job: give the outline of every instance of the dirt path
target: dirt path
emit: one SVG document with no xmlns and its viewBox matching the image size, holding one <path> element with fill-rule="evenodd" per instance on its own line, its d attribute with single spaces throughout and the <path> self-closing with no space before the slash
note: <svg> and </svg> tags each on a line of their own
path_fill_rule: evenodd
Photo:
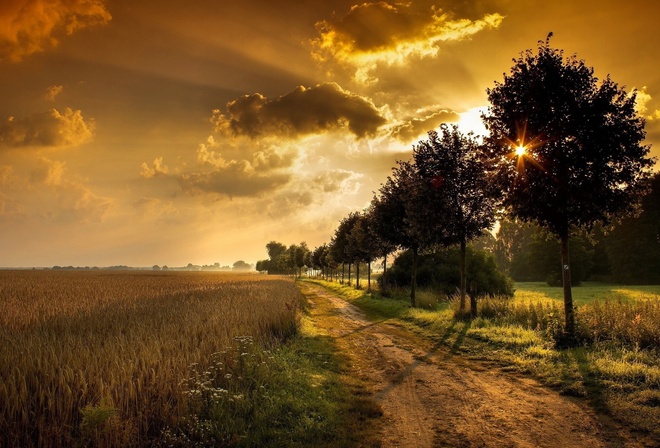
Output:
<svg viewBox="0 0 660 448">
<path fill-rule="evenodd" d="M 499 369 L 452 354 L 446 346 L 438 346 L 387 321 L 370 322 L 359 309 L 317 285 L 300 283 L 301 289 L 313 302 L 312 319 L 318 331 L 334 338 L 340 351 L 350 360 L 350 374 L 359 376 L 383 410 L 379 431 L 383 447 L 562 447 L 647 447 L 652 445 L 637 440 L 614 422 L 596 414 L 581 400 L 562 396 L 531 379 L 514 376 Z"/>
</svg>

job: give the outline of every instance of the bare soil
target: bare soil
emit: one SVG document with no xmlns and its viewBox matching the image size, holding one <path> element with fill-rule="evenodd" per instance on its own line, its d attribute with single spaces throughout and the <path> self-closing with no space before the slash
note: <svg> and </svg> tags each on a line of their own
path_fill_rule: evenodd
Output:
<svg viewBox="0 0 660 448">
<path fill-rule="evenodd" d="M 318 332 L 333 338 L 341 355 L 349 360 L 348 374 L 360 379 L 373 400 L 381 406 L 383 414 L 377 422 L 377 436 L 382 447 L 562 447 L 643 447 L 660 446 L 660 442 L 634 434 L 607 416 L 596 413 L 584 399 L 563 396 L 531 378 L 502 371 L 500 367 L 484 362 L 469 360 L 442 344 L 437 344 L 390 321 L 370 321 L 361 310 L 319 286 L 302 282 L 299 287 L 312 303 L 311 318 Z"/>
</svg>

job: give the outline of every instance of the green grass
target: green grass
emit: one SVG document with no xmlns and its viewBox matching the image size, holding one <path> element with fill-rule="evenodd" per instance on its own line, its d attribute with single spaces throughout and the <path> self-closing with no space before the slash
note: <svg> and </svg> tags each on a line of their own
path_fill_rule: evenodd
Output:
<svg viewBox="0 0 660 448">
<path fill-rule="evenodd" d="M 368 294 L 337 283 L 317 282 L 366 311 L 370 317 L 396 319 L 409 328 L 446 345 L 452 352 L 498 365 L 505 370 L 531 375 L 564 394 L 584 397 L 596 411 L 610 415 L 634 429 L 648 433 L 651 437 L 660 438 L 660 308 L 660 286 L 627 286 L 589 283 L 573 288 L 579 330 L 587 334 L 581 347 L 557 349 L 551 334 L 561 326 L 563 318 L 563 290 L 540 283 L 517 283 L 514 299 L 479 300 L 479 317 L 473 320 L 455 320 L 456 303 L 433 300 L 426 291 L 421 294 L 429 304 L 425 307 L 411 308 L 405 291 L 391 293 L 391 299 L 376 294 Z"/>
<path fill-rule="evenodd" d="M 644 299 L 660 300 L 660 285 L 628 286 L 591 282 L 585 282 L 580 286 L 572 288 L 572 293 L 574 304 L 578 306 L 586 304 L 596 300 L 620 300 L 626 302 Z M 516 291 L 514 296 L 517 301 L 552 301 L 563 303 L 563 288 L 559 287 L 552 287 L 543 282 L 520 282 L 515 284 Z"/>
<path fill-rule="evenodd" d="M 166 429 L 157 445 L 170 447 L 211 446 L 258 447 L 288 447 L 311 446 L 326 447 L 377 446 L 371 428 L 371 420 L 381 415 L 380 408 L 365 394 L 359 381 L 346 377 L 346 360 L 338 355 L 334 340 L 317 332 L 305 310 L 296 336 L 270 350 L 256 344 L 249 338 L 237 338 L 233 347 L 229 347 L 218 355 L 212 364 L 203 369 L 192 367 L 190 376 L 183 385 L 191 396 L 188 413 L 179 424 Z M 309 306 L 303 303 L 303 311 Z"/>
</svg>

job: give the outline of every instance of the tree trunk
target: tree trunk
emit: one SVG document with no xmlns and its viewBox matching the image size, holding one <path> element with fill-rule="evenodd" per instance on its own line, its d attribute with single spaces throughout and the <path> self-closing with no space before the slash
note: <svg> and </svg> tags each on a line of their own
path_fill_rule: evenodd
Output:
<svg viewBox="0 0 660 448">
<path fill-rule="evenodd" d="M 385 291 L 387 290 L 387 258 L 388 254 L 386 253 L 385 252 L 383 263 L 383 271 L 381 284 L 382 286 L 382 290 Z"/>
<path fill-rule="evenodd" d="M 566 333 L 569 341 L 573 341 L 575 336 L 575 319 L 572 296 L 570 267 L 569 248 L 569 240 L 568 236 L 564 237 L 560 237 L 561 243 L 561 251 L 562 273 L 563 287 L 564 301 Z"/>
<path fill-rule="evenodd" d="M 341 284 L 344 284 L 345 278 L 345 263 L 342 262 L 342 271 L 341 280 Z"/>
<path fill-rule="evenodd" d="M 465 238 L 462 238 L 460 245 L 460 307 L 459 309 L 462 314 L 465 311 L 466 305 L 466 245 Z"/>
<path fill-rule="evenodd" d="M 368 287 L 367 292 L 371 293 L 371 261 L 369 261 L 367 266 L 368 270 L 367 275 L 368 273 Z"/>
<path fill-rule="evenodd" d="M 358 260 L 356 263 L 356 289 L 360 289 L 360 263 Z"/>
<path fill-rule="evenodd" d="M 414 246 L 413 251 L 412 269 L 411 282 L 411 303 L 412 307 L 416 307 L 416 292 L 417 282 L 416 278 L 417 272 L 417 268 L 418 248 Z"/>
<path fill-rule="evenodd" d="M 351 284 L 351 270 L 352 264 L 350 263 L 348 263 L 348 286 L 352 285 Z"/>
</svg>

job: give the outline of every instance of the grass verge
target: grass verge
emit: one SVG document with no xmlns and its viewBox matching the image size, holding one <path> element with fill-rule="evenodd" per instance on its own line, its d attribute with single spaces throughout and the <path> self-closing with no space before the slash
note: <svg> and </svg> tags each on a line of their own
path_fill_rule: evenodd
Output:
<svg viewBox="0 0 660 448">
<path fill-rule="evenodd" d="M 479 318 L 472 320 L 455 320 L 454 303 L 430 301 L 424 308 L 411 308 L 405 293 L 390 292 L 390 298 L 385 298 L 376 293 L 371 294 L 332 282 L 312 280 L 366 311 L 373 318 L 397 319 L 403 325 L 449 347 L 451 351 L 471 358 L 493 363 L 510 372 L 531 375 L 566 395 L 584 397 L 596 411 L 610 416 L 660 441 L 660 349 L 655 342 L 644 346 L 625 339 L 592 338 L 582 346 L 565 349 L 556 348 L 552 336 L 553 325 L 561 318 L 552 300 L 534 287 L 522 294 L 539 296 L 538 303 L 517 299 L 505 304 L 483 302 Z M 659 304 L 635 302 L 635 293 L 629 288 L 623 293 L 614 287 L 600 285 L 600 293 L 613 295 L 617 299 L 608 306 L 595 301 L 592 307 L 578 307 L 578 319 L 593 320 L 594 315 L 609 317 L 612 327 L 635 328 L 641 318 L 649 319 L 649 325 L 660 329 L 660 322 L 650 322 L 656 319 L 656 312 L 643 311 L 645 306 L 657 310 Z M 599 295 L 584 289 L 584 305 L 591 302 Z M 629 311 L 639 304 L 641 312 L 630 315 Z M 626 294 L 629 300 L 620 301 L 616 294 Z M 588 331 L 592 322 L 586 322 L 583 328 Z"/>
<path fill-rule="evenodd" d="M 179 423 L 163 432 L 159 445 L 170 447 L 206 446 L 267 447 L 297 447 L 304 446 L 327 447 L 378 446 L 371 424 L 372 419 L 380 416 L 380 410 L 366 395 L 359 381 L 346 376 L 347 360 L 338 355 L 333 339 L 317 333 L 309 314 L 309 305 L 302 296 L 302 315 L 299 334 L 273 349 L 268 350 L 245 337 L 235 339 L 235 344 L 216 355 L 211 365 L 203 369 L 198 366 L 191 366 L 191 375 L 182 385 L 190 396 L 189 412 Z"/>
</svg>

